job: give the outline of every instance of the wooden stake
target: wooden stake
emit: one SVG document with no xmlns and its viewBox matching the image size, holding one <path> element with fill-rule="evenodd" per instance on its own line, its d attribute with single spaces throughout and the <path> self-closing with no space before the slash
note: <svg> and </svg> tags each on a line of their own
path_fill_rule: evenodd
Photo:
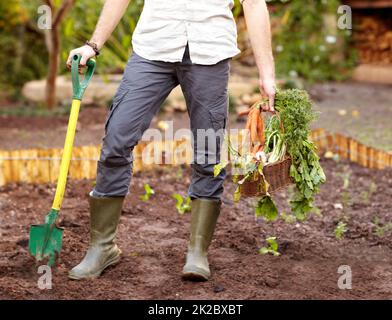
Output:
<svg viewBox="0 0 392 320">
<path fill-rule="evenodd" d="M 349 157 L 350 161 L 354 162 L 355 163 L 359 163 L 358 150 L 358 143 L 356 140 L 352 139 L 350 139 L 349 142 Z"/>
<path fill-rule="evenodd" d="M 369 165 L 368 156 L 368 150 L 367 146 L 363 145 L 362 143 L 358 143 L 358 162 L 361 166 L 366 167 L 370 166 Z"/>
<path fill-rule="evenodd" d="M 376 168 L 375 154 L 375 150 L 373 148 L 369 147 L 368 148 L 368 154 L 367 152 L 368 160 L 368 167 L 374 169 L 372 168 Z"/>
<path fill-rule="evenodd" d="M 349 138 L 348 140 L 346 136 L 336 133 L 338 134 L 335 134 L 337 144 L 338 152 L 338 153 L 342 159 L 348 159 L 349 153 Z"/>
<path fill-rule="evenodd" d="M 4 151 L 0 151 L 0 187 L 6 184 L 5 169 L 6 171 L 5 165 L 6 167 L 6 160 L 3 159 L 6 157 L 6 152 Z"/>
</svg>

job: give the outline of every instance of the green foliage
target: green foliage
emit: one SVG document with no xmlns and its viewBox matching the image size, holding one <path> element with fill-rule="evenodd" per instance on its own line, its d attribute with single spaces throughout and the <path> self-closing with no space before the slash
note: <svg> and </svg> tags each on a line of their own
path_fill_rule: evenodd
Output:
<svg viewBox="0 0 392 320">
<path fill-rule="evenodd" d="M 155 192 L 151 187 L 149 184 L 145 184 L 144 186 L 145 192 L 145 194 L 141 196 L 140 195 L 140 199 L 143 201 L 147 201 L 150 200 L 151 196 L 155 194 Z"/>
<path fill-rule="evenodd" d="M 348 35 L 341 30 L 335 35 L 324 26 L 323 13 L 336 13 L 336 8 L 341 3 L 337 0 L 322 1 L 318 0 L 300 0 L 278 1 L 271 1 L 278 9 L 273 11 L 272 15 L 283 22 L 274 37 L 274 43 L 277 71 L 280 76 L 290 77 L 298 75 L 312 82 L 320 80 L 339 80 L 344 78 L 354 62 L 354 57 L 345 55 L 344 59 L 335 59 L 336 55 L 340 50 L 347 53 Z M 11 0 L 0 2 L 0 59 L 5 62 L 0 67 L 0 84 L 19 87 L 27 81 L 45 77 L 47 64 L 47 54 L 42 30 L 37 30 L 36 23 L 38 18 L 37 7 L 45 2 L 41 0 Z M 65 61 L 70 50 L 81 45 L 91 37 L 103 5 L 104 0 L 75 1 L 62 26 L 62 50 L 60 62 L 62 72 L 66 72 Z M 105 73 L 121 71 L 125 66 L 131 50 L 131 38 L 143 6 L 143 0 L 133 0 L 129 6 L 123 18 L 104 48 L 102 54 L 99 58 L 99 73 Z M 239 0 L 235 0 L 233 11 L 234 16 L 238 17 L 243 13 Z M 334 40 L 336 36 L 336 42 L 329 43 Z"/>
<path fill-rule="evenodd" d="M 27 118 L 36 117 L 40 117 L 40 118 L 44 117 L 65 116 L 69 115 L 70 110 L 69 106 L 60 106 L 54 110 L 50 110 L 43 105 L 36 105 L 33 107 L 20 106 L 4 107 L 0 108 L 0 116 L 4 116 L 9 117 L 9 116 L 22 117 L 29 117 Z"/>
<path fill-rule="evenodd" d="M 288 151 L 292 159 L 292 164 L 290 170 L 290 175 L 293 179 L 297 188 L 294 197 L 290 202 L 292 211 L 298 220 L 304 220 L 306 216 L 313 208 L 314 195 L 319 191 L 319 186 L 327 180 L 320 164 L 315 145 L 308 138 L 310 131 L 310 123 L 314 120 L 315 116 L 312 109 L 312 104 L 308 95 L 305 91 L 296 89 L 277 91 L 275 107 L 279 112 L 284 126 L 284 140 L 287 145 Z"/>
<path fill-rule="evenodd" d="M 21 87 L 26 81 L 42 78 L 46 76 L 48 60 L 43 31 L 37 28 L 38 13 L 37 8 L 45 2 L 41 0 L 31 0 L 27 1 L 17 0 L 10 0 L 0 2 L 0 59 L 4 62 L 0 66 L 0 84 L 10 86 Z M 89 0 L 87 1 L 75 1 L 62 26 L 62 51 L 60 59 L 61 72 L 66 72 L 65 61 L 70 50 L 83 45 L 85 41 L 91 37 L 105 0 Z M 131 38 L 143 6 L 143 0 L 133 0 L 129 6 L 122 20 L 103 50 L 102 54 L 99 58 L 99 73 L 105 73 L 123 70 L 129 57 L 131 46 Z"/>
<path fill-rule="evenodd" d="M 259 199 L 256 206 L 255 211 L 257 217 L 264 217 L 267 221 L 271 221 L 275 220 L 278 216 L 278 210 L 275 204 L 270 196 L 266 196 L 260 199 Z"/>
<path fill-rule="evenodd" d="M 384 224 L 383 225 L 378 217 L 375 217 L 373 223 L 375 227 L 375 235 L 379 237 L 384 237 L 386 233 L 392 231 L 392 222 L 391 222 Z"/>
<path fill-rule="evenodd" d="M 308 139 L 310 132 L 310 126 L 315 116 L 312 109 L 312 103 L 306 91 L 295 89 L 287 90 L 278 90 L 276 96 L 275 107 L 279 114 L 270 118 L 266 126 L 266 143 L 264 151 L 268 154 L 268 164 L 271 158 L 274 162 L 283 158 L 286 154 L 290 155 L 292 162 L 290 173 L 296 187 L 290 202 L 292 212 L 297 220 L 304 221 L 310 211 L 317 212 L 317 208 L 313 207 L 314 196 L 319 190 L 319 186 L 326 181 L 326 177 L 320 164 L 314 143 Z M 268 191 L 269 186 L 268 181 L 264 176 L 263 171 L 264 163 L 256 162 L 252 156 L 248 154 L 242 155 L 235 151 L 228 140 L 228 148 L 234 169 L 233 182 L 238 185 L 234 197 L 234 201 L 239 201 L 241 194 L 241 185 L 247 182 L 263 180 L 258 186 L 260 191 L 264 191 L 267 195 L 258 200 L 255 210 L 258 217 L 264 217 L 268 220 L 277 219 L 278 211 Z M 228 163 L 220 163 L 213 168 L 216 176 Z M 271 140 L 275 141 L 271 148 Z M 281 140 L 280 144 L 275 142 Z M 275 156 L 275 148 L 277 151 Z"/>
<path fill-rule="evenodd" d="M 241 191 L 240 186 L 237 186 L 237 187 L 234 193 L 233 197 L 233 201 L 235 202 L 239 202 L 241 198 Z"/>
<path fill-rule="evenodd" d="M 353 200 L 351 194 L 348 190 L 341 192 L 341 200 L 344 208 L 345 208 L 352 205 L 353 204 Z"/>
<path fill-rule="evenodd" d="M 129 57 L 132 48 L 131 43 L 132 35 L 143 7 L 143 1 L 139 0 L 133 0 L 128 7 L 122 19 L 103 49 L 102 54 L 99 58 L 99 73 L 109 73 L 118 71 L 124 69 Z M 67 57 L 70 50 L 76 47 L 83 45 L 86 40 L 90 39 L 97 22 L 105 0 L 97 0 L 93 1 L 77 1 L 67 17 L 62 30 L 63 36 L 63 42 L 62 61 L 64 62 Z"/>
<path fill-rule="evenodd" d="M 269 246 L 260 248 L 259 253 L 263 255 L 267 254 L 271 254 L 275 256 L 279 256 L 280 254 L 278 251 L 278 244 L 276 240 L 276 237 L 270 237 L 266 238 L 267 245 Z"/>
<path fill-rule="evenodd" d="M 284 134 L 281 129 L 281 120 L 279 115 L 275 114 L 269 120 L 265 128 L 265 136 L 266 144 L 265 142 L 264 153 L 269 154 L 268 159 L 268 163 L 275 163 L 279 161 L 283 160 L 286 154 L 286 145 L 284 142 Z"/>
<path fill-rule="evenodd" d="M 176 200 L 176 208 L 179 214 L 182 215 L 186 213 L 191 211 L 191 199 L 188 195 L 184 201 L 184 199 L 180 194 L 176 193 L 171 196 Z"/>
<path fill-rule="evenodd" d="M 334 231 L 335 238 L 338 240 L 341 240 L 346 232 L 348 231 L 347 226 L 347 224 L 341 221 L 340 221 L 336 227 Z"/>
<path fill-rule="evenodd" d="M 307 140 L 309 135 L 311 132 L 311 122 L 316 118 L 312 108 L 312 103 L 309 96 L 306 91 L 297 89 L 290 89 L 286 90 L 279 90 L 276 95 L 275 103 L 275 107 L 279 112 L 285 129 L 284 138 L 288 146 L 289 153 L 292 153 L 303 148 L 303 142 Z"/>
<path fill-rule="evenodd" d="M 45 45 L 43 36 L 37 32 L 33 22 L 32 13 L 26 4 L 30 4 L 30 1 L 12 0 L 0 2 L 0 59 L 2 62 L 0 65 L 0 85 L 10 88 L 15 86 L 19 87 L 26 81 L 43 77 L 45 75 L 47 62 Z"/>
<path fill-rule="evenodd" d="M 343 183 L 342 188 L 345 190 L 349 188 L 350 184 L 350 179 L 352 172 L 348 170 L 350 169 L 348 168 L 346 168 L 344 172 L 340 172 L 335 174 L 341 178 Z"/>
<path fill-rule="evenodd" d="M 289 224 L 292 224 L 296 222 L 297 220 L 295 216 L 291 214 L 287 214 L 286 212 L 282 212 L 280 215 L 280 218 L 285 222 Z"/>
<path fill-rule="evenodd" d="M 214 177 L 217 177 L 221 172 L 228 164 L 228 162 L 227 161 L 219 163 L 214 166 Z"/>
<path fill-rule="evenodd" d="M 26 10 L 22 6 L 22 0 L 9 0 L 0 2 L 0 29 L 10 31 L 15 26 L 25 22 L 28 19 Z"/>
<path fill-rule="evenodd" d="M 365 204 L 369 204 L 370 203 L 370 199 L 372 196 L 377 190 L 377 186 L 373 181 L 370 183 L 369 190 L 367 191 L 362 191 L 360 195 L 360 196 L 362 200 Z"/>
<path fill-rule="evenodd" d="M 355 63 L 355 52 L 349 48 L 349 41 L 351 34 L 351 30 L 338 30 L 331 24 L 337 20 L 337 8 L 342 3 L 338 0 L 292 0 L 284 1 L 274 0 L 269 2 L 273 3 L 276 7 L 272 16 L 280 21 L 279 26 L 273 37 L 274 51 L 276 62 L 277 73 L 284 78 L 292 78 L 301 77 L 311 83 L 316 81 L 343 80 L 350 75 L 350 71 Z"/>
<path fill-rule="evenodd" d="M 234 17 L 237 17 L 241 15 L 242 11 L 242 6 L 240 2 L 240 0 L 234 0 L 234 4 L 233 13 Z"/>
</svg>

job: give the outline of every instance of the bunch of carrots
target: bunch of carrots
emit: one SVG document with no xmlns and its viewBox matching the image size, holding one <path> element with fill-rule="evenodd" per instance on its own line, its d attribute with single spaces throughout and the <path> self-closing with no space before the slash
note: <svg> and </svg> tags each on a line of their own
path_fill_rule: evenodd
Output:
<svg viewBox="0 0 392 320">
<path fill-rule="evenodd" d="M 266 157 L 264 151 L 263 151 L 265 143 L 264 124 L 264 120 L 262 114 L 262 102 L 256 102 L 250 109 L 240 113 L 239 115 L 243 116 L 247 115 L 248 117 L 245 129 L 249 130 L 250 134 L 251 150 L 251 155 L 258 160 L 263 160 L 261 161 L 266 162 Z"/>
</svg>

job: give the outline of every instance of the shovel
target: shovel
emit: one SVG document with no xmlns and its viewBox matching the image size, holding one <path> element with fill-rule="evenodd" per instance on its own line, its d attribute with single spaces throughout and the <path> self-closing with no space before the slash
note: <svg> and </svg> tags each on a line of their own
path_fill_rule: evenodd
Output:
<svg viewBox="0 0 392 320">
<path fill-rule="evenodd" d="M 53 203 L 52 208 L 45 218 L 45 223 L 40 225 L 31 225 L 29 241 L 29 252 L 37 261 L 48 260 L 48 265 L 51 266 L 56 262 L 56 255 L 60 253 L 62 244 L 63 228 L 56 227 L 56 222 L 64 196 L 75 134 L 79 111 L 82 97 L 94 73 L 96 65 L 95 60 L 90 59 L 87 63 L 87 70 L 83 81 L 80 83 L 79 74 L 79 65 L 81 58 L 80 54 L 73 56 L 72 63 L 72 74 L 73 98 L 64 147 L 60 168 L 56 191 Z"/>
</svg>

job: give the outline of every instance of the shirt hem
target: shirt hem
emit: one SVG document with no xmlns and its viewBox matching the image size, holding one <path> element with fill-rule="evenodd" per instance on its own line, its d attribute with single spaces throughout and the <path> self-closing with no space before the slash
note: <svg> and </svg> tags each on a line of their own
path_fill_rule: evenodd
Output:
<svg viewBox="0 0 392 320">
<path fill-rule="evenodd" d="M 235 52 L 224 55 L 217 58 L 209 59 L 192 59 L 192 53 L 191 56 L 191 60 L 193 64 L 204 65 L 214 65 L 224 60 L 235 57 L 236 56 L 242 52 L 238 48 Z M 133 50 L 136 54 L 143 58 L 147 60 L 153 61 L 157 61 L 169 63 L 177 63 L 182 62 L 182 58 L 180 59 L 173 59 L 163 58 L 158 55 L 151 54 L 143 52 L 143 50 L 139 51 L 139 49 L 134 47 Z"/>
</svg>

